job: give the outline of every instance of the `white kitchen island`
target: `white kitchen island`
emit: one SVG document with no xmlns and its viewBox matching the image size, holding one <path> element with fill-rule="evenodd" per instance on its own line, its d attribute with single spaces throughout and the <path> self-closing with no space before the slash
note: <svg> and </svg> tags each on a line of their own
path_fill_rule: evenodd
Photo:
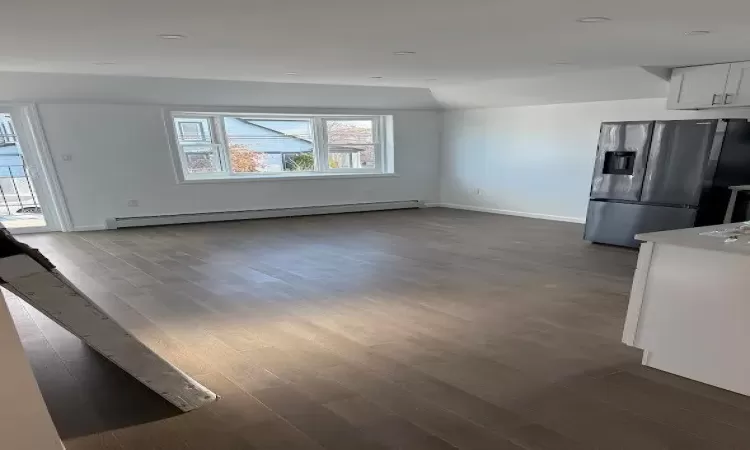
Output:
<svg viewBox="0 0 750 450">
<path fill-rule="evenodd" d="M 725 237 L 701 234 L 735 228 L 742 224 L 726 224 L 715 226 L 643 234 L 636 237 L 642 242 L 623 334 L 624 343 L 644 350 L 643 364 L 658 369 L 746 395 L 750 395 L 750 234 L 739 236 L 735 242 L 727 242 Z"/>
</svg>

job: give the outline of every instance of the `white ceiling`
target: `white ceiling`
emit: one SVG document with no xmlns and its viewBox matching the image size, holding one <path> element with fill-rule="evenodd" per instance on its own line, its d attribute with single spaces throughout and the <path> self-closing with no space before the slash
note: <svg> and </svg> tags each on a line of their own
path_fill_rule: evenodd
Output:
<svg viewBox="0 0 750 450">
<path fill-rule="evenodd" d="M 22 0 L 0 4 L 0 70 L 158 76 L 196 78 L 373 85 L 433 86 L 631 66 L 675 66 L 750 59 L 750 0 L 229 0 Z M 609 16 L 613 21 L 594 24 L 579 24 L 575 19 L 585 16 Z M 157 36 L 168 32 L 187 36 L 181 40 L 163 40 Z M 712 30 L 707 36 L 684 36 L 690 30 Z M 413 56 L 393 56 L 393 51 L 417 51 Z M 573 65 L 555 66 L 554 62 L 569 62 Z"/>
</svg>

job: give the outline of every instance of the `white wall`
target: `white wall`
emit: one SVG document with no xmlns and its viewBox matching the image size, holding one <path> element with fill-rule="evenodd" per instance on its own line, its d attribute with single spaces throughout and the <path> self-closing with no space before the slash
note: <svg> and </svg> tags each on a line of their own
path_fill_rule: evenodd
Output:
<svg viewBox="0 0 750 450">
<path fill-rule="evenodd" d="M 602 121 L 729 116 L 750 117 L 750 111 L 694 112 L 666 111 L 664 98 L 655 98 L 436 112 L 436 103 L 427 89 L 308 85 L 104 76 L 0 73 L 0 101 L 36 102 L 75 229 L 101 228 L 108 218 L 391 201 L 416 200 L 577 220 L 584 220 L 599 127 Z M 237 107 L 251 111 L 375 114 L 394 114 L 394 133 L 396 178 L 285 180 L 195 184 L 177 184 L 162 115 L 163 109 L 177 105 Z M 663 80 L 637 68 L 635 87 L 610 90 L 606 95 L 639 95 L 663 89 Z M 488 89 L 482 88 L 488 102 L 500 101 Z M 138 200 L 139 207 L 127 207 L 129 200 Z M 72 155 L 71 161 L 63 161 L 62 155 Z M 560 85 L 554 91 L 567 92 Z M 574 84 L 580 87 L 579 73 Z"/>
<path fill-rule="evenodd" d="M 374 202 L 418 200 L 434 203 L 438 195 L 441 116 L 428 89 L 309 85 L 103 76 L 0 73 L 0 101 L 33 102 L 37 104 L 40 118 L 73 224 L 76 230 L 103 228 L 107 219 L 172 214 L 233 211 Z M 175 108 L 181 105 L 208 106 L 229 110 L 314 113 L 386 114 L 394 116 L 394 145 L 396 177 L 384 178 L 244 181 L 185 184 L 177 183 L 163 116 L 165 107 Z M 138 200 L 139 207 L 128 207 L 129 200 Z M 71 155 L 71 160 L 64 160 L 62 155 Z"/>
<path fill-rule="evenodd" d="M 435 111 L 389 111 L 394 117 L 395 169 L 398 177 L 300 180 L 260 180 L 183 184 L 177 183 L 164 123 L 162 107 L 148 105 L 80 104 L 39 104 L 39 111 L 74 226 L 78 229 L 89 229 L 103 226 L 107 218 L 118 218 L 174 214 L 231 211 L 408 200 L 433 201 L 437 198 L 440 114 Z M 128 207 L 129 200 L 138 200 L 139 207 Z M 72 155 L 72 161 L 62 161 L 62 155 Z"/>
<path fill-rule="evenodd" d="M 601 122 L 610 121 L 705 118 L 710 117 L 733 117 L 750 118 L 750 109 L 712 111 L 669 111 L 665 109 L 666 100 L 662 98 L 518 107 L 446 111 L 444 115 L 440 203 L 503 212 L 510 212 L 578 221 L 585 220 L 590 185 Z"/>
</svg>

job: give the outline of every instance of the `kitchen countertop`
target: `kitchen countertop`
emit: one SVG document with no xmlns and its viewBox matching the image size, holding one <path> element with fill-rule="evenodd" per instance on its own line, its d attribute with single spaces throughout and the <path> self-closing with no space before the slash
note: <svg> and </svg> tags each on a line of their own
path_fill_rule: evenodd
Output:
<svg viewBox="0 0 750 450">
<path fill-rule="evenodd" d="M 701 233 L 732 229 L 738 227 L 744 223 L 733 223 L 694 228 L 639 234 L 635 236 L 637 240 L 661 244 L 665 244 L 706 250 L 740 254 L 750 256 L 750 234 L 740 236 L 736 242 L 725 242 L 726 238 L 714 236 L 701 235 Z"/>
</svg>

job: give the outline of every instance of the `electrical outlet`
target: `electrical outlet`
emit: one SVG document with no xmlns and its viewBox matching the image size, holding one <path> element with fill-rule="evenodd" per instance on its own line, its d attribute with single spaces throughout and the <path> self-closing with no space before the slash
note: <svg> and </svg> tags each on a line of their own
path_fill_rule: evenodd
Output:
<svg viewBox="0 0 750 450">
<path fill-rule="evenodd" d="M 62 160 L 67 162 L 72 161 L 73 157 L 71 154 L 63 154 L 62 156 Z"/>
<path fill-rule="evenodd" d="M 128 206 L 131 207 L 138 207 L 139 205 L 139 201 L 137 200 L 129 200 L 128 202 Z"/>
</svg>

